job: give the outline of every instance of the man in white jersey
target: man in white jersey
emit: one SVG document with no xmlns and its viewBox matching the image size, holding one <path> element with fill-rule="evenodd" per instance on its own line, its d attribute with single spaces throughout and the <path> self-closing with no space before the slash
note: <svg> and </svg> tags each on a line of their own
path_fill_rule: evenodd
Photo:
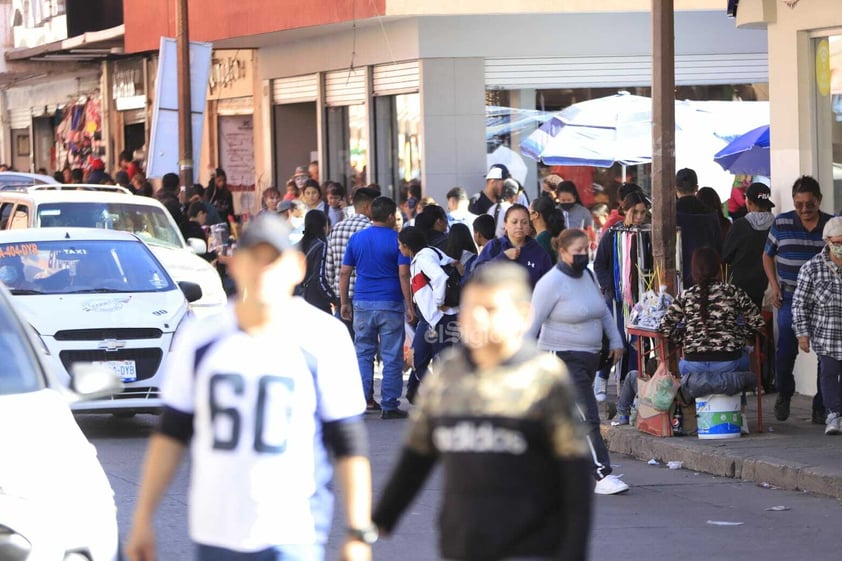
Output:
<svg viewBox="0 0 842 561">
<path fill-rule="evenodd" d="M 238 299 L 220 316 L 183 325 L 167 364 L 167 375 L 161 392 L 164 405 L 159 429 L 150 440 L 126 555 L 132 561 L 152 561 L 156 558 L 153 516 L 189 445 L 192 454 L 189 505 L 190 534 L 197 547 L 198 561 L 321 561 L 332 515 L 331 470 L 327 450 L 332 450 L 347 511 L 348 538 L 341 553 L 346 561 L 369 561 L 376 534 L 370 521 L 370 469 L 367 457 L 367 439 L 362 417 L 366 406 L 353 345 L 344 324 L 292 295 L 293 287 L 304 279 L 304 256 L 290 245 L 288 228 L 278 216 L 264 214 L 254 219 L 241 237 L 229 270 L 238 287 Z"/>
</svg>

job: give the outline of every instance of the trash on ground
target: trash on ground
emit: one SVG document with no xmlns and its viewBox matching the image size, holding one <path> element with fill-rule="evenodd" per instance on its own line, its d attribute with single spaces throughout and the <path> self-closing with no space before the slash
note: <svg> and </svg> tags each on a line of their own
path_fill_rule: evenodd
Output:
<svg viewBox="0 0 842 561">
<path fill-rule="evenodd" d="M 648 464 L 649 465 L 654 466 L 659 465 L 659 462 L 655 459 L 651 459 L 647 462 Z"/>
<path fill-rule="evenodd" d="M 706 524 L 717 526 L 739 526 L 744 525 L 744 522 L 719 521 L 711 520 L 707 520 Z"/>
<path fill-rule="evenodd" d="M 677 470 L 682 468 L 683 466 L 683 462 L 681 461 L 669 461 L 667 464 L 668 469 L 673 470 Z"/>
<path fill-rule="evenodd" d="M 779 506 L 775 506 L 764 509 L 767 511 L 773 511 L 777 512 L 782 511 L 787 511 L 791 510 L 791 508 L 783 505 L 777 505 Z"/>
</svg>

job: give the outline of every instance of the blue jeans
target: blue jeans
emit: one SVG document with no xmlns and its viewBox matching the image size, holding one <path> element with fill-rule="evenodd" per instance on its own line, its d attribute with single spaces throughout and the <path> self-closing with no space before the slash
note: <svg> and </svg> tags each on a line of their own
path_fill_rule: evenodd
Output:
<svg viewBox="0 0 842 561">
<path fill-rule="evenodd" d="M 196 555 L 196 561 L 324 561 L 324 546 L 320 544 L 302 544 L 278 546 L 257 552 L 243 553 L 217 547 L 197 544 Z"/>
<path fill-rule="evenodd" d="M 444 315 L 433 329 L 429 324 L 419 313 L 419 319 L 416 329 L 416 334 L 413 341 L 413 367 L 415 376 L 419 382 L 424 377 L 431 361 L 448 347 L 458 343 L 459 339 L 457 320 L 458 315 Z"/>
<path fill-rule="evenodd" d="M 798 342 L 792 326 L 792 306 L 793 292 L 782 291 L 782 303 L 777 312 L 777 332 L 775 368 L 776 388 L 782 397 L 790 398 L 795 392 L 794 365 L 799 352 Z M 822 363 L 819 359 L 817 369 L 817 392 L 813 400 L 813 409 L 823 410 L 822 395 L 821 368 Z"/>
<path fill-rule="evenodd" d="M 750 370 L 750 364 L 748 355 L 744 353 L 739 359 L 727 361 L 689 361 L 682 358 L 679 362 L 679 372 L 683 375 L 694 373 L 707 373 L 716 374 L 732 372 L 746 372 Z"/>
<path fill-rule="evenodd" d="M 402 302 L 371 301 L 355 301 L 353 313 L 354 343 L 366 399 L 373 400 L 373 373 L 374 359 L 379 347 L 383 362 L 383 379 L 381 387 L 381 405 L 384 411 L 398 409 L 403 387 L 403 349 L 405 333 L 404 324 L 404 306 Z"/>
<path fill-rule="evenodd" d="M 826 412 L 842 413 L 842 385 L 840 382 L 840 376 L 842 376 L 842 361 L 823 355 L 819 355 L 820 367 L 820 387 L 826 408 Z"/>
</svg>

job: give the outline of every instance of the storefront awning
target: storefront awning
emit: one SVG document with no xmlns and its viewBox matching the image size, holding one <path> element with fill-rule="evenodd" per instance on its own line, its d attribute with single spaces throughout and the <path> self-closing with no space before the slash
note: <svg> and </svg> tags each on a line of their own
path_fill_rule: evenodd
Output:
<svg viewBox="0 0 842 561">
<path fill-rule="evenodd" d="M 110 55 L 123 54 L 124 46 L 125 26 L 122 24 L 105 30 L 89 32 L 76 36 L 35 47 L 6 50 L 5 57 L 7 61 L 77 61 L 82 62 L 103 59 Z"/>
</svg>

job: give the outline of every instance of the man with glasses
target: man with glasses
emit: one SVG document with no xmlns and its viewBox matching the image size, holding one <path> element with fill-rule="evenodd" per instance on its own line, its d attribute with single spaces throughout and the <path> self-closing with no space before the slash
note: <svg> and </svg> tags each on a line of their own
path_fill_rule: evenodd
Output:
<svg viewBox="0 0 842 561">
<path fill-rule="evenodd" d="M 792 188 L 792 194 L 795 210 L 779 214 L 771 227 L 763 256 L 763 267 L 769 282 L 773 305 L 777 308 L 776 383 L 778 394 L 774 408 L 776 420 L 785 421 L 789 418 L 791 398 L 795 391 L 794 366 L 798 351 L 798 343 L 793 328 L 792 305 L 799 272 L 801 266 L 824 249 L 823 229 L 832 216 L 820 210 L 822 196 L 819 183 L 813 178 L 805 175 L 795 181 Z M 813 401 L 813 423 L 825 424 L 825 416 L 820 387 Z"/>
</svg>

